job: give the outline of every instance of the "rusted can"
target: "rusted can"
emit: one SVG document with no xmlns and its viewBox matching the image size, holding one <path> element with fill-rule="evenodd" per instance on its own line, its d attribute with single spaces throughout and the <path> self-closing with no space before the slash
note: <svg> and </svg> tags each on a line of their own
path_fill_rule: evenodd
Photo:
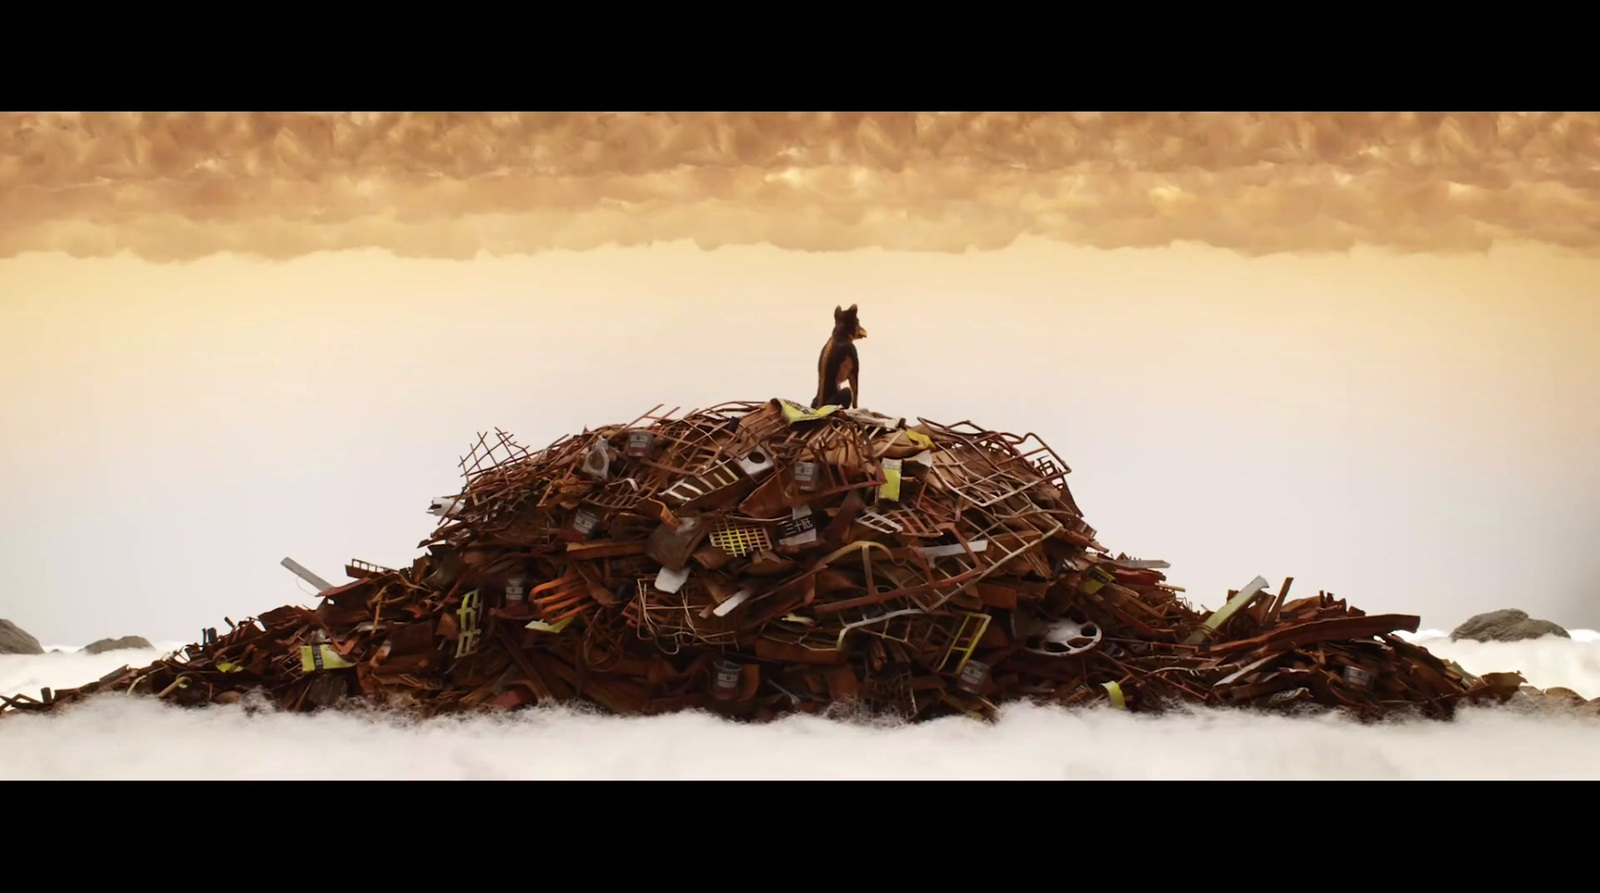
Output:
<svg viewBox="0 0 1600 893">
<path fill-rule="evenodd" d="M 724 659 L 718 659 L 713 666 L 713 696 L 718 700 L 730 700 L 735 696 L 739 688 L 742 674 L 742 666 L 736 662 Z"/>
<path fill-rule="evenodd" d="M 627 436 L 626 455 L 630 458 L 642 458 L 648 454 L 654 440 L 654 433 L 650 431 L 630 431 Z"/>
<path fill-rule="evenodd" d="M 1374 680 L 1374 674 L 1361 667 L 1351 665 L 1345 667 L 1343 674 L 1345 682 L 1357 689 L 1365 690 L 1369 688 Z"/>
<path fill-rule="evenodd" d="M 597 514 L 586 508 L 581 508 L 575 514 L 572 520 L 562 532 L 562 538 L 571 541 L 587 539 L 598 526 L 600 519 Z"/>
<path fill-rule="evenodd" d="M 983 662 L 969 659 L 963 667 L 958 678 L 958 686 L 962 691 L 973 694 L 979 694 L 988 678 L 991 669 L 989 665 Z"/>
<path fill-rule="evenodd" d="M 800 491 L 806 493 L 814 492 L 816 488 L 818 467 L 817 462 L 799 461 L 792 465 L 794 479 Z"/>
</svg>

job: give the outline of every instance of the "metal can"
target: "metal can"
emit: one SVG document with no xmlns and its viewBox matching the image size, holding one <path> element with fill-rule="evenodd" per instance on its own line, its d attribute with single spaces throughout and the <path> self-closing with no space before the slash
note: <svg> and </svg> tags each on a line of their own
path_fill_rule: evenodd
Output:
<svg viewBox="0 0 1600 893">
<path fill-rule="evenodd" d="M 1374 674 L 1367 670 L 1350 664 L 1344 668 L 1343 676 L 1346 683 L 1358 689 L 1364 690 L 1370 687 L 1374 679 Z"/>
<path fill-rule="evenodd" d="M 585 507 L 577 511 L 566 529 L 562 534 L 563 539 L 570 540 L 583 540 L 588 538 L 598 526 L 600 519 L 597 514 Z"/>
<path fill-rule="evenodd" d="M 958 679 L 958 686 L 962 691 L 973 694 L 979 694 L 988 678 L 991 669 L 989 665 L 983 662 L 969 659 L 961 669 Z"/>
<path fill-rule="evenodd" d="M 735 696 L 739 688 L 742 674 L 742 666 L 736 662 L 724 659 L 718 659 L 713 666 L 713 696 L 718 700 L 730 700 Z"/>
<path fill-rule="evenodd" d="M 800 491 L 806 493 L 814 492 L 817 485 L 817 476 L 818 466 L 816 462 L 798 461 L 793 464 L 793 473 L 794 479 Z"/>
</svg>

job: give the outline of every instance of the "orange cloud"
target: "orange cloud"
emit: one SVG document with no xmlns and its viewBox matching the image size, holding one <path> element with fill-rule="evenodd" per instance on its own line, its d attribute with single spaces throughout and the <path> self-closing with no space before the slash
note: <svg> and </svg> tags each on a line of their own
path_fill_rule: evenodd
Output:
<svg viewBox="0 0 1600 893">
<path fill-rule="evenodd" d="M 322 249 L 381 248 L 406 256 L 461 258 L 690 239 L 705 247 L 767 243 L 783 248 L 820 251 L 868 248 L 953 252 L 996 249 L 1028 236 L 1109 248 L 1201 243 L 1252 254 L 1346 250 L 1361 243 L 1406 251 L 1480 251 L 1496 240 L 1532 241 L 1592 252 L 1600 243 L 1600 114 L 1007 114 L 216 114 L 5 114 L 0 124 L 0 257 L 38 250 L 98 257 L 128 251 L 150 260 L 186 260 L 226 251 L 283 260 Z"/>
</svg>

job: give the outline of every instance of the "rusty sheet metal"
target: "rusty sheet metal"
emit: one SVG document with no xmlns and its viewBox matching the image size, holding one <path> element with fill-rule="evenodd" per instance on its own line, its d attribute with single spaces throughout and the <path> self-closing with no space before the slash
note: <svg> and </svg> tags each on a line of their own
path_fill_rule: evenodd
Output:
<svg viewBox="0 0 1600 893">
<path fill-rule="evenodd" d="M 1375 719 L 1402 709 L 1444 718 L 1465 700 L 1510 700 L 1525 686 L 1515 673 L 1475 677 L 1392 634 L 1417 629 L 1418 617 L 1365 614 L 1326 593 L 1288 601 L 1289 579 L 1274 593 L 1258 581 L 1221 599 L 1227 610 L 1197 612 L 1165 578 L 1166 563 L 1110 553 L 1083 518 L 1067 486 L 1068 465 L 1038 438 L 854 411 L 795 411 L 796 403 L 732 402 L 681 416 L 658 407 L 632 421 L 562 438 L 532 451 L 501 431 L 481 435 L 460 465 L 466 483 L 458 494 L 433 501 L 439 523 L 410 568 L 390 569 L 355 560 L 345 568 L 352 581 L 323 591 L 316 609 L 284 605 L 143 668 L 123 668 L 80 688 L 3 698 L 0 715 L 58 710 L 101 692 L 146 695 L 185 705 L 238 702 L 253 693 L 292 712 L 374 704 L 426 714 L 513 710 L 575 699 L 628 715 L 696 708 L 757 721 L 846 703 L 915 721 L 953 714 L 992 716 L 998 704 L 1019 699 L 1144 711 L 1193 702 L 1270 709 L 1317 704 Z"/>
</svg>

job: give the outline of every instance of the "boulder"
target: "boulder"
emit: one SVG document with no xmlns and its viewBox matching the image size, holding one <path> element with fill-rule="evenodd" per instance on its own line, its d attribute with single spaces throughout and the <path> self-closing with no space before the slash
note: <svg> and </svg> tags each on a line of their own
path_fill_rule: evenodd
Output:
<svg viewBox="0 0 1600 893">
<path fill-rule="evenodd" d="M 115 639 L 106 638 L 96 641 L 84 647 L 82 651 L 88 654 L 98 654 L 118 650 L 141 649 L 153 649 L 153 645 L 146 639 L 136 636 L 127 636 Z"/>
<path fill-rule="evenodd" d="M 1569 633 L 1557 624 L 1546 620 L 1531 618 L 1526 612 L 1515 609 L 1507 609 L 1476 615 L 1459 626 L 1449 635 L 1452 641 L 1463 639 L 1482 642 L 1505 642 L 1535 639 L 1548 635 L 1570 638 Z"/>
<path fill-rule="evenodd" d="M 24 631 L 8 620 L 0 619 L 0 654 L 13 654 L 32 655 L 45 653 L 41 643 L 31 635 Z"/>
<path fill-rule="evenodd" d="M 1560 686 L 1547 689 L 1539 689 L 1530 685 L 1523 685 L 1508 703 L 1514 708 L 1526 713 L 1572 715 L 1600 718 L 1600 698 L 1586 699 L 1579 692 Z"/>
</svg>

